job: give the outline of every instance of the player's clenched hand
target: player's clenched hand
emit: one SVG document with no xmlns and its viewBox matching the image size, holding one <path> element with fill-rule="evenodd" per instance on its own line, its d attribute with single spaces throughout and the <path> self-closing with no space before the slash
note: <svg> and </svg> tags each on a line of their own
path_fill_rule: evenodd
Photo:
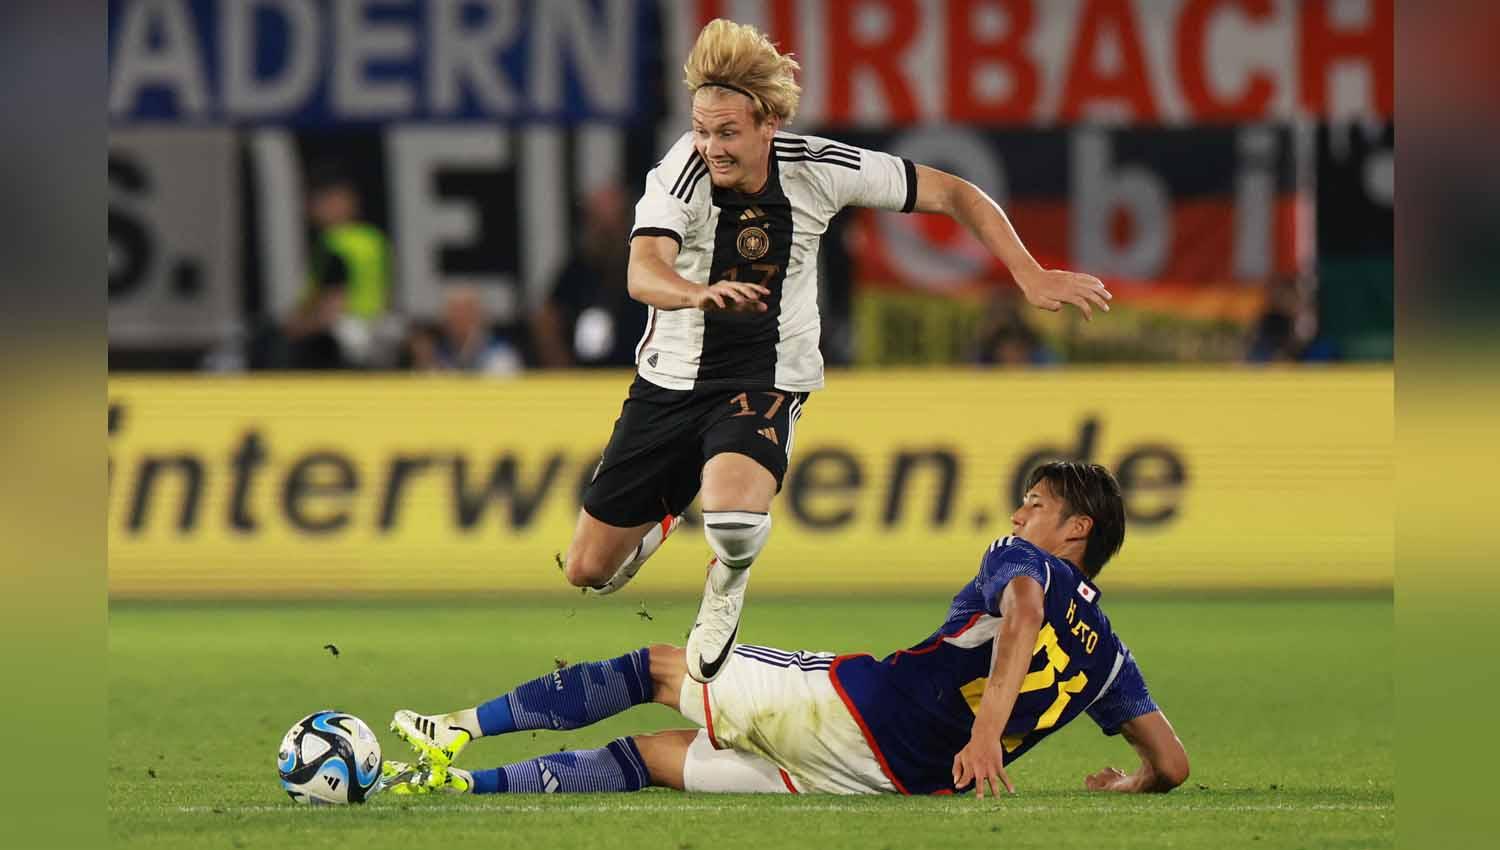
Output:
<svg viewBox="0 0 1500 850">
<path fill-rule="evenodd" d="M 990 740 L 986 738 L 971 737 L 967 745 L 955 756 L 953 764 L 953 781 L 955 789 L 963 789 L 973 781 L 978 798 L 984 798 L 987 785 L 992 796 L 999 796 L 1001 787 L 1014 794 L 1014 787 L 1003 768 L 1003 751 L 999 740 Z"/>
<path fill-rule="evenodd" d="M 1111 767 L 1106 767 L 1100 771 L 1086 777 L 1085 786 L 1088 790 L 1101 791 L 1120 790 L 1122 783 L 1128 780 L 1127 775 L 1118 769 Z"/>
<path fill-rule="evenodd" d="M 1108 302 L 1113 296 L 1100 280 L 1090 275 L 1069 271 L 1040 269 L 1017 278 L 1017 282 L 1030 304 L 1045 310 L 1056 312 L 1066 303 L 1075 305 L 1084 315 L 1086 320 L 1091 320 L 1094 307 L 1109 312 Z"/>
<path fill-rule="evenodd" d="M 760 299 L 771 293 L 769 289 L 761 285 L 731 281 L 721 281 L 704 288 L 698 299 L 697 308 L 705 311 L 764 312 L 768 309 L 768 305 Z"/>
</svg>

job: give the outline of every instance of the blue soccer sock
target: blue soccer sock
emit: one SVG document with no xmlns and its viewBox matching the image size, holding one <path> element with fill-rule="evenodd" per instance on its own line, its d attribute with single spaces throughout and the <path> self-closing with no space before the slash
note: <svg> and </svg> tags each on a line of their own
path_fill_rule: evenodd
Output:
<svg viewBox="0 0 1500 850">
<path fill-rule="evenodd" d="M 560 752 L 492 769 L 473 771 L 473 794 L 503 793 L 565 793 L 637 791 L 652 784 L 640 751 L 631 737 L 617 739 L 601 749 Z"/>
<path fill-rule="evenodd" d="M 510 692 L 480 705 L 476 711 L 481 734 L 487 736 L 522 730 L 569 730 L 586 726 L 635 706 L 651 701 L 653 693 L 650 671 L 649 648 L 643 648 L 614 659 L 571 665 L 521 685 Z"/>
</svg>

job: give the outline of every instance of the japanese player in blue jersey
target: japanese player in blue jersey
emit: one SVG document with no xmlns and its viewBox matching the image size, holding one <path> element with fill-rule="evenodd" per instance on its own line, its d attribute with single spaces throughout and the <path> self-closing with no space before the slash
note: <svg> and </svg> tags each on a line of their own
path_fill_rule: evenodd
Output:
<svg viewBox="0 0 1500 850">
<path fill-rule="evenodd" d="M 1188 777 L 1187 753 L 1147 687 L 1141 670 L 1100 606 L 1099 572 L 1124 542 L 1125 518 L 1119 485 L 1106 468 L 1093 464 L 1055 462 L 1042 465 L 1029 477 L 1023 502 L 1012 516 L 1012 535 L 994 541 L 982 556 L 977 574 L 954 595 L 943 624 L 923 641 L 883 659 L 738 645 L 723 674 L 709 685 L 689 678 L 682 649 L 665 645 L 648 646 L 614 659 L 575 665 L 548 674 L 474 708 L 434 716 L 399 710 L 391 727 L 418 751 L 415 764 L 388 763 L 386 786 L 397 793 L 627 791 L 654 785 L 694 791 L 942 794 L 975 790 L 980 797 L 1015 790 L 1004 767 L 1083 713 L 1107 735 L 1122 735 L 1140 757 L 1135 771 L 1106 768 L 1085 778 L 1085 788 L 1129 792 L 1168 791 Z M 467 771 L 451 764 L 472 739 L 522 730 L 580 728 L 649 701 L 673 707 L 701 728 L 622 737 L 599 749 L 556 753 L 488 770 Z"/>
</svg>

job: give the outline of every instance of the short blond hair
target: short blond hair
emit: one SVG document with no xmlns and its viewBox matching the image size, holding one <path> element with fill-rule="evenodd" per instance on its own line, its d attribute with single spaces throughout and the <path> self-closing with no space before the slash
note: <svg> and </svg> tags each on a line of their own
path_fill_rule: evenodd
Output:
<svg viewBox="0 0 1500 850">
<path fill-rule="evenodd" d="M 704 85 L 715 85 L 750 96 L 758 122 L 772 116 L 779 118 L 783 124 L 790 123 L 797 111 L 801 90 L 795 77 L 801 67 L 791 53 L 781 54 L 770 40 L 753 26 L 740 24 L 721 18 L 709 22 L 701 31 L 684 67 L 686 85 L 695 92 Z"/>
</svg>

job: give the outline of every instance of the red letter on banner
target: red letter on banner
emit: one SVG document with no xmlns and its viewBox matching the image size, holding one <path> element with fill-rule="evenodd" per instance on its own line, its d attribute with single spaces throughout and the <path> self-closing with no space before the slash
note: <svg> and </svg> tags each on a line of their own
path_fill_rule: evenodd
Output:
<svg viewBox="0 0 1500 850">
<path fill-rule="evenodd" d="M 917 34 L 919 22 L 913 0 L 830 0 L 828 21 L 829 37 L 829 94 L 827 118 L 833 121 L 846 121 L 851 119 L 853 80 L 861 66 L 875 73 L 880 81 L 889 106 L 887 123 L 909 123 L 918 117 L 916 102 L 900 67 L 900 58 Z M 860 10 L 878 8 L 886 12 L 887 25 L 884 39 L 872 43 L 856 43 L 856 15 Z"/>
<path fill-rule="evenodd" d="M 1238 99 L 1231 100 L 1219 99 L 1212 93 L 1207 79 L 1208 25 L 1217 13 L 1227 6 L 1236 7 L 1253 21 L 1264 21 L 1272 15 L 1272 0 L 1190 0 L 1180 19 L 1176 42 L 1176 66 L 1193 120 L 1222 120 L 1233 121 L 1256 120 L 1264 117 L 1275 87 L 1269 75 L 1259 72 L 1250 75 L 1249 84 Z"/>
<path fill-rule="evenodd" d="M 797 53 L 798 20 L 796 0 L 772 0 L 770 17 L 770 31 L 768 35 L 781 53 Z"/>
<path fill-rule="evenodd" d="M 1157 110 L 1151 95 L 1149 77 L 1129 0 L 1091 0 L 1081 15 L 1081 25 L 1069 63 L 1060 116 L 1066 121 L 1076 121 L 1083 117 L 1083 106 L 1091 101 L 1121 99 L 1129 102 L 1135 119 L 1145 121 L 1156 120 Z M 1107 76 L 1093 66 L 1106 24 L 1115 31 L 1120 48 L 1121 66 L 1116 74 Z"/>
<path fill-rule="evenodd" d="M 1062 117 L 1066 121 L 1076 121 L 1083 117 L 1083 106 L 1092 100 L 1128 100 L 1137 120 L 1149 121 L 1157 119 L 1157 102 L 1151 98 L 1151 81 L 1140 46 L 1140 35 L 1136 30 L 1136 16 L 1131 10 L 1130 0 L 1091 0 L 1083 11 L 1083 23 L 1068 62 L 1068 81 L 1062 92 Z M 1113 28 L 1121 46 L 1121 69 L 1112 76 L 1107 76 L 1093 65 L 1106 25 Z"/>
<path fill-rule="evenodd" d="M 1002 0 L 998 2 L 979 0 L 952 0 L 947 16 L 947 118 L 958 121 L 1017 121 L 1032 118 L 1038 87 L 1038 74 L 1034 63 L 1024 50 L 1033 22 L 1032 0 Z M 976 70 L 983 64 L 1002 66 L 1008 70 L 1012 86 L 1010 93 L 1004 100 L 985 102 L 975 92 Z M 972 14 L 982 5 L 1005 7 L 1010 29 L 1000 40 L 982 41 L 976 35 Z"/>
<path fill-rule="evenodd" d="M 700 29 L 708 23 L 715 19 L 724 17 L 723 0 L 698 0 L 698 23 Z"/>
<path fill-rule="evenodd" d="M 1366 0 L 1369 20 L 1365 29 L 1354 31 L 1332 29 L 1327 0 L 1309 0 L 1300 5 L 1300 94 L 1303 108 L 1317 115 L 1326 115 L 1329 106 L 1327 80 L 1330 69 L 1343 60 L 1362 60 L 1371 78 L 1375 107 L 1381 116 L 1393 116 L 1393 9 L 1391 0 Z"/>
</svg>

